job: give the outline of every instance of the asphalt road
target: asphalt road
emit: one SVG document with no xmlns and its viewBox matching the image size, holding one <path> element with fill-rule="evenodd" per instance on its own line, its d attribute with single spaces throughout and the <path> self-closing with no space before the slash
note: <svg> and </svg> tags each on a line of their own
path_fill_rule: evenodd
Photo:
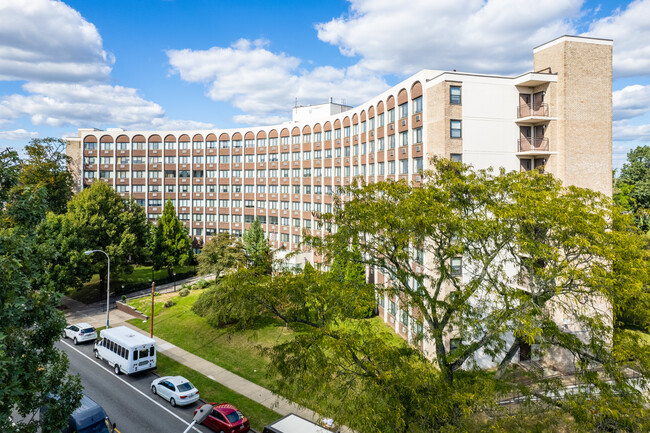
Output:
<svg viewBox="0 0 650 433">
<path fill-rule="evenodd" d="M 117 377 L 108 366 L 107 362 L 95 359 L 92 352 L 93 346 L 92 342 L 80 344 L 75 347 L 69 339 L 56 344 L 59 349 L 67 353 L 70 363 L 69 374 L 79 374 L 84 388 L 84 393 L 102 406 L 113 423 L 121 433 L 183 433 L 192 421 L 194 409 L 201 404 L 199 402 L 183 407 L 171 407 L 168 401 L 151 393 L 150 384 L 158 376 L 151 372 L 145 372 L 130 376 L 122 374 Z M 198 424 L 192 428 L 191 432 L 210 432 L 210 430 Z"/>
</svg>

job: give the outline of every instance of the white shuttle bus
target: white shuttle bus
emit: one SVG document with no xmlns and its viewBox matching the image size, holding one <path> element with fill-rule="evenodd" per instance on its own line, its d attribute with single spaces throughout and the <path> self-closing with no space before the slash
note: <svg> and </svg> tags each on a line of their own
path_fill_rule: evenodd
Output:
<svg viewBox="0 0 650 433">
<path fill-rule="evenodd" d="M 106 360 L 110 366 L 114 368 L 115 374 L 125 373 L 130 374 L 147 370 L 152 369 L 156 367 L 156 347 L 155 340 L 139 333 L 125 326 L 120 326 L 113 328 L 105 329 L 100 331 L 100 339 L 95 344 L 94 349 L 95 357 L 101 359 Z"/>
</svg>

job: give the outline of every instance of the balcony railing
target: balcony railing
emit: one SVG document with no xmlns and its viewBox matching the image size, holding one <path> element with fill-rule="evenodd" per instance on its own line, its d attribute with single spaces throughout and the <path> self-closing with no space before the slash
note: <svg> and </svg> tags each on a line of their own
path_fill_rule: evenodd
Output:
<svg viewBox="0 0 650 433">
<path fill-rule="evenodd" d="M 541 138 L 535 137 L 527 137 L 518 139 L 518 152 L 540 151 L 547 152 L 549 151 L 549 143 L 548 138 L 540 137 Z"/>
<path fill-rule="evenodd" d="M 525 103 L 519 105 L 517 111 L 517 118 L 530 117 L 549 117 L 549 108 L 547 103 Z"/>
</svg>

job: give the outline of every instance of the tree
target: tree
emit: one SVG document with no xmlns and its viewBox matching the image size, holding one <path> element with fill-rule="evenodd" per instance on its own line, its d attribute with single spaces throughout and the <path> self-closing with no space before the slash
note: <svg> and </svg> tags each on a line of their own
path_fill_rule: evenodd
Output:
<svg viewBox="0 0 650 433">
<path fill-rule="evenodd" d="M 514 392 L 522 396 L 520 403 L 544 417 L 539 423 L 569 422 L 580 431 L 643 431 L 648 429 L 648 399 L 637 388 L 646 389 L 650 364 L 647 351 L 634 340 L 614 334 L 611 311 L 617 314 L 620 305 L 640 294 L 648 280 L 646 251 L 635 248 L 638 237 L 628 217 L 597 192 L 573 187 L 565 188 L 548 174 L 480 171 L 439 159 L 418 188 L 401 181 L 351 186 L 344 190 L 345 199 L 337 198 L 333 212 L 320 215 L 326 231 L 335 226 L 338 230 L 323 237 L 305 238 L 324 258 L 356 262 L 384 274 L 384 282 L 373 285 L 352 285 L 326 273 L 317 278 L 306 271 L 300 275 L 282 274 L 262 279 L 241 272 L 225 278 L 198 312 L 209 318 L 218 318 L 229 307 L 229 317 L 245 327 L 260 313 L 278 317 L 298 333 L 293 340 L 269 350 L 271 371 L 279 374 L 278 389 L 290 388 L 295 398 L 328 394 L 341 399 L 322 399 L 325 409 L 341 422 L 361 431 L 453 431 L 504 426 L 509 417 L 493 417 L 503 409 L 496 403 Z M 427 354 L 407 344 L 391 343 L 363 318 L 367 300 L 375 295 L 397 301 L 415 330 L 412 342 L 426 341 Z M 567 359 L 583 386 L 567 394 L 560 380 L 546 376 L 543 369 L 521 367 L 513 362 L 520 348 L 537 343 L 547 359 Z M 629 378 L 627 367 L 642 374 L 637 383 Z M 314 285 L 319 277 L 328 283 Z M 485 365 L 495 366 L 489 373 Z"/>
<path fill-rule="evenodd" d="M 199 275 L 214 274 L 217 281 L 221 278 L 222 274 L 227 271 L 236 268 L 245 263 L 246 258 L 243 246 L 240 240 L 232 236 L 228 233 L 221 233 L 211 238 L 204 246 L 201 252 L 197 257 Z"/>
<path fill-rule="evenodd" d="M 147 247 L 147 239 L 151 231 L 143 208 L 132 199 L 124 200 L 111 186 L 104 182 L 98 181 L 76 195 L 68 202 L 67 213 L 60 215 L 49 213 L 46 222 L 39 227 L 39 243 L 57 245 L 57 252 L 52 258 L 53 263 L 48 271 L 64 282 L 65 287 L 80 287 L 82 283 L 89 280 L 95 273 L 99 273 L 100 281 L 99 294 L 106 294 L 107 260 L 103 254 L 85 256 L 84 250 L 102 250 L 110 256 L 112 273 L 132 273 L 133 263 L 141 263 L 148 259 L 150 253 Z"/>
<path fill-rule="evenodd" d="M 258 273 L 269 274 L 272 272 L 272 263 L 273 259 L 270 245 L 261 226 L 260 220 L 256 218 L 251 225 L 249 229 L 244 232 L 243 238 L 248 265 L 257 270 Z"/>
<path fill-rule="evenodd" d="M 66 323 L 64 316 L 57 308 L 64 290 L 56 276 L 49 273 L 52 257 L 57 253 L 53 245 L 40 243 L 36 236 L 37 226 L 42 224 L 47 206 L 47 192 L 45 186 L 27 185 L 17 185 L 17 181 L 8 181 L 3 169 L 11 165 L 4 157 L 14 158 L 6 152 L 2 157 L 3 179 L 0 190 L 6 202 L 5 208 L 1 211 L 3 224 L 0 228 L 0 384 L 0 432 L 36 431 L 38 422 L 35 417 L 41 407 L 47 405 L 53 414 L 42 428 L 43 432 L 60 432 L 67 423 L 68 417 L 80 402 L 82 389 L 79 378 L 67 375 L 68 358 L 53 345 L 61 336 Z M 12 426 L 11 418 L 14 412 L 24 419 Z"/>
<path fill-rule="evenodd" d="M 20 173 L 20 159 L 18 156 L 17 152 L 9 149 L 5 149 L 0 152 L 0 208 L 4 208 L 9 198 L 9 195 L 13 187 L 17 185 Z"/>
<path fill-rule="evenodd" d="M 172 277 L 173 273 L 175 267 L 189 265 L 193 259 L 193 254 L 191 240 L 189 236 L 189 231 L 176 215 L 174 207 L 170 200 L 167 200 L 162 214 L 158 221 L 154 232 L 153 249 L 153 255 L 154 269 L 167 269 L 169 277 Z"/>
<path fill-rule="evenodd" d="M 71 171 L 67 168 L 71 160 L 65 153 L 66 143 L 63 139 L 45 138 L 43 139 L 33 139 L 25 147 L 27 158 L 22 165 L 20 176 L 20 182 L 25 185 L 43 185 L 47 191 L 47 200 L 48 210 L 57 213 L 65 213 L 67 203 L 73 196 L 74 181 Z"/>
</svg>

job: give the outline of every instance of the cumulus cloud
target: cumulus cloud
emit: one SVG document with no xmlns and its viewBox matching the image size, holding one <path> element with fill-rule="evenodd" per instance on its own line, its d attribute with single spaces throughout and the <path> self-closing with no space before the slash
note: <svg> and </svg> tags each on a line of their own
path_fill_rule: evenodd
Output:
<svg viewBox="0 0 650 433">
<path fill-rule="evenodd" d="M 613 139 L 616 141 L 650 141 L 650 124 L 635 125 L 626 120 L 618 121 L 613 123 Z"/>
<path fill-rule="evenodd" d="M 612 16 L 606 17 L 592 23 L 586 36 L 602 37 L 614 40 L 613 64 L 615 77 L 637 76 L 650 74 L 650 33 L 650 0 L 638 0 L 631 3 L 623 10 L 617 10 Z"/>
<path fill-rule="evenodd" d="M 14 141 L 31 139 L 39 136 L 38 132 L 31 132 L 24 129 L 18 129 L 10 131 L 0 131 L 0 140 L 10 140 Z"/>
<path fill-rule="evenodd" d="M 159 105 L 141 98 L 135 89 L 102 84 L 42 83 L 36 82 L 23 84 L 23 89 L 30 94 L 15 94 L 0 99 L 0 112 L 11 112 L 14 117 L 29 116 L 34 125 L 45 125 L 58 127 L 68 125 L 100 126 L 113 125 L 124 127 L 158 127 L 168 124 L 170 129 L 183 123 L 182 121 L 171 121 L 164 116 L 164 110 Z M 191 122 L 188 124 L 201 124 L 198 122 Z"/>
<path fill-rule="evenodd" d="M 76 11 L 60 1 L 38 0 L 3 0 L 0 4 L 0 80 L 62 81 L 66 82 L 91 80 L 96 81 L 106 80 L 111 72 L 112 57 L 104 51 L 101 38 L 95 26 L 87 21 Z"/>
<path fill-rule="evenodd" d="M 543 2 L 526 2 L 519 0 L 412 0 L 402 2 L 393 0 L 350 0 L 350 10 L 346 15 L 316 25 L 319 39 L 338 47 L 344 56 L 359 56 L 359 67 L 382 74 L 389 73 L 401 75 L 410 74 L 426 68 L 476 72 L 503 73 L 520 72 L 531 68 L 531 48 L 559 35 L 574 33 L 574 29 L 570 17 L 576 16 L 580 11 L 582 0 L 551 0 Z"/>
<path fill-rule="evenodd" d="M 284 53 L 275 53 L 267 49 L 268 42 L 261 40 L 251 41 L 242 39 L 227 47 L 214 47 L 207 50 L 169 50 L 167 53 L 173 73 L 178 73 L 181 79 L 190 82 L 203 83 L 206 87 L 207 96 L 216 101 L 226 101 L 246 113 L 234 117 L 235 121 L 241 123 L 274 123 L 287 120 L 286 114 L 296 101 L 303 105 L 325 102 L 329 96 L 339 96 L 347 98 L 349 103 L 360 103 L 387 87 L 386 82 L 376 74 L 369 71 L 361 71 L 358 66 L 342 69 L 326 66 L 307 71 L 299 68 L 301 61 Z"/>
<path fill-rule="evenodd" d="M 620 90 L 613 92 L 613 98 L 614 120 L 620 120 L 633 118 L 644 114 L 650 111 L 650 85 L 642 86 L 644 85 L 634 85 L 628 86 Z"/>
</svg>

